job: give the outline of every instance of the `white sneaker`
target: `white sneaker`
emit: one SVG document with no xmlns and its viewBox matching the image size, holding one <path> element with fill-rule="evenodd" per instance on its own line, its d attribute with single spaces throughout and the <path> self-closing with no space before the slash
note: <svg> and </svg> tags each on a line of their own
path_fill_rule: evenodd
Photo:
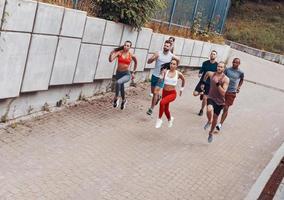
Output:
<svg viewBox="0 0 284 200">
<path fill-rule="evenodd" d="M 153 97 L 153 93 L 150 93 L 149 96 L 152 97 Z"/>
<path fill-rule="evenodd" d="M 160 128 L 163 122 L 162 119 L 157 119 L 156 123 L 155 128 Z"/>
<path fill-rule="evenodd" d="M 173 125 L 174 117 L 171 117 L 171 120 L 170 118 L 168 126 L 170 129 Z"/>
<path fill-rule="evenodd" d="M 222 124 L 220 122 L 219 124 L 217 124 L 216 128 L 219 132 L 221 130 L 222 126 Z"/>
</svg>

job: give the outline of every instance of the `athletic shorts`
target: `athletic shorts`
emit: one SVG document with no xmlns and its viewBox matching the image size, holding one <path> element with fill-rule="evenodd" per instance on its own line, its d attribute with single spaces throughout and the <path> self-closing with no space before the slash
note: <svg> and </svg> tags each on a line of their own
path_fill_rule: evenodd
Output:
<svg viewBox="0 0 284 200">
<path fill-rule="evenodd" d="M 194 92 L 195 91 L 196 91 L 200 93 L 201 92 L 202 92 L 201 86 L 202 82 L 203 81 L 199 81 L 199 82 L 195 88 Z M 210 84 L 205 84 L 204 90 L 204 94 L 207 95 L 209 94 L 210 86 Z"/>
<path fill-rule="evenodd" d="M 225 97 L 225 105 L 230 106 L 232 106 L 234 101 L 236 97 L 236 93 L 232 92 L 234 93 L 230 92 L 226 92 Z"/>
<path fill-rule="evenodd" d="M 208 98 L 207 101 L 207 105 L 212 105 L 213 106 L 214 114 L 216 114 L 218 117 L 220 113 L 224 106 L 225 105 L 217 105 L 212 99 Z"/>
<path fill-rule="evenodd" d="M 164 80 L 159 78 L 160 77 L 157 77 L 153 75 L 152 74 L 151 81 L 151 85 L 152 87 L 156 87 L 163 88 L 164 86 Z"/>
</svg>

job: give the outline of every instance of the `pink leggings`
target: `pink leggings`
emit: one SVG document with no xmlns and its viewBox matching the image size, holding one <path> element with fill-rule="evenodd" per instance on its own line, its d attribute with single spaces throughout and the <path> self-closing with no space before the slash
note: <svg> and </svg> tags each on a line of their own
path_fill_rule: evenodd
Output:
<svg viewBox="0 0 284 200">
<path fill-rule="evenodd" d="M 163 113 L 165 112 L 165 114 L 169 121 L 171 118 L 170 112 L 169 110 L 169 106 L 170 102 L 173 102 L 176 98 L 176 90 L 173 90 L 169 91 L 163 90 L 162 97 L 162 101 L 161 99 L 160 103 L 159 118 L 162 118 Z"/>
</svg>

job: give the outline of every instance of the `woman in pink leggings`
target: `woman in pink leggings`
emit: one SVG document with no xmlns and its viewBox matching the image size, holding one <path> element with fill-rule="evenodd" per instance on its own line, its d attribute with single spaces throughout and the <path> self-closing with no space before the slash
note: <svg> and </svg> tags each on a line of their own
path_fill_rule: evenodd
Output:
<svg viewBox="0 0 284 200">
<path fill-rule="evenodd" d="M 182 73 L 176 70 L 178 65 L 178 61 L 176 59 L 172 59 L 171 63 L 170 64 L 170 70 L 167 70 L 164 74 L 164 86 L 162 95 L 162 99 L 160 102 L 159 118 L 157 120 L 155 128 L 160 128 L 163 122 L 162 119 L 164 112 L 169 122 L 168 127 L 172 127 L 174 118 L 171 115 L 169 109 L 169 104 L 175 100 L 177 95 L 176 88 L 178 82 L 178 78 L 182 80 L 182 86 L 180 89 L 180 97 L 182 94 L 182 92 L 184 88 L 185 82 L 185 81 L 184 77 Z"/>
</svg>

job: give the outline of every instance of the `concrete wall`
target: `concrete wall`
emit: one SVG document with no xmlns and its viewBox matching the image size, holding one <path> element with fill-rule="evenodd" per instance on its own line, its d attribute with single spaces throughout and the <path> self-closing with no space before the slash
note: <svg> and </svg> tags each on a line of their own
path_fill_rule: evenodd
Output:
<svg viewBox="0 0 284 200">
<path fill-rule="evenodd" d="M 230 41 L 226 41 L 226 42 L 231 48 L 256 56 L 270 61 L 278 63 L 284 65 L 284 55 L 277 54 L 273 53 L 258 49 L 250 47 L 249 46 L 234 42 Z"/>
<path fill-rule="evenodd" d="M 57 101 L 68 96 L 69 101 L 75 101 L 83 94 L 89 96 L 109 90 L 117 66 L 116 61 L 109 63 L 108 58 L 109 53 L 116 47 L 123 44 L 125 40 L 131 40 L 133 45 L 131 51 L 135 53 L 138 59 L 138 73 L 136 81 L 143 81 L 150 77 L 150 69 L 154 68 L 155 63 L 147 64 L 147 60 L 154 52 L 162 50 L 163 42 L 171 36 L 157 33 L 148 28 L 143 28 L 138 32 L 125 25 L 97 18 L 87 17 L 86 12 L 71 9 L 30 0 L 0 0 L 0 15 L 1 19 L 0 42 L 0 116 L 7 114 L 8 118 L 12 118 L 27 114 L 32 110 L 37 111 L 46 103 L 54 106 Z M 199 67 L 208 57 L 211 50 L 215 48 L 220 52 L 220 59 L 225 59 L 228 55 L 230 47 L 176 37 L 175 48 L 175 53 L 181 60 L 181 65 Z"/>
</svg>

